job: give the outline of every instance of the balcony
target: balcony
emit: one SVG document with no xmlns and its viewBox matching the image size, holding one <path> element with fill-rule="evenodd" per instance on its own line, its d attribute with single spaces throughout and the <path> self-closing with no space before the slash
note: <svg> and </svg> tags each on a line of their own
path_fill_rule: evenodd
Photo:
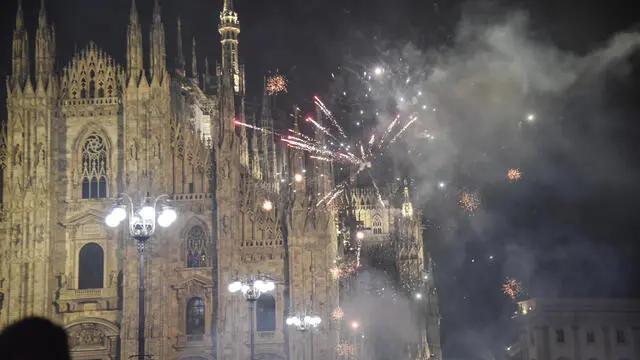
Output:
<svg viewBox="0 0 640 360">
<path fill-rule="evenodd" d="M 112 287 L 110 288 L 84 289 L 64 289 L 60 290 L 57 302 L 59 306 L 59 311 L 63 313 L 79 312 L 89 310 L 117 310 L 118 297 L 117 288 Z"/>
</svg>

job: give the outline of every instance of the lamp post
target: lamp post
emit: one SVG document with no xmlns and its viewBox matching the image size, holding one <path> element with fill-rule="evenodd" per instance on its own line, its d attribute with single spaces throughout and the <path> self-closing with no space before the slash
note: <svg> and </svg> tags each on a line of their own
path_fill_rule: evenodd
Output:
<svg viewBox="0 0 640 360">
<path fill-rule="evenodd" d="M 228 289 L 230 293 L 236 293 L 240 292 L 244 296 L 248 303 L 250 316 L 250 351 L 251 355 L 250 359 L 254 360 L 255 355 L 254 344 L 255 346 L 254 335 L 254 321 L 255 303 L 262 294 L 275 290 L 275 283 L 268 279 L 261 277 L 255 277 L 247 280 L 237 280 L 230 283 Z"/>
<path fill-rule="evenodd" d="M 310 346 L 311 360 L 315 359 L 314 358 L 313 330 L 318 328 L 321 323 L 321 319 L 319 316 L 307 315 L 302 316 L 294 316 L 286 318 L 286 324 L 289 326 L 293 326 L 300 332 L 309 332 L 310 336 Z"/>
<path fill-rule="evenodd" d="M 138 359 L 145 360 L 145 335 L 144 331 L 145 321 L 145 300 L 144 273 L 144 247 L 146 242 L 155 232 L 156 224 L 162 227 L 169 227 L 177 218 L 176 210 L 170 204 L 171 198 L 167 195 L 161 195 L 155 198 L 151 198 L 147 192 L 147 196 L 143 198 L 139 206 L 134 206 L 133 200 L 126 194 L 122 194 L 109 214 L 105 218 L 106 225 L 113 228 L 118 227 L 128 216 L 129 230 L 130 236 L 137 241 L 137 245 L 139 258 L 139 274 L 140 278 L 139 287 L 139 308 L 138 331 Z M 156 208 L 161 205 L 161 211 L 156 218 Z"/>
</svg>

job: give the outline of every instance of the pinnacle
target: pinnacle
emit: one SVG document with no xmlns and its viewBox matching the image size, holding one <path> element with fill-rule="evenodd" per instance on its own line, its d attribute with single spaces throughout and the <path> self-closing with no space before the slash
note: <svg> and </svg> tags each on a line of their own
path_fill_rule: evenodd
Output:
<svg viewBox="0 0 640 360">
<path fill-rule="evenodd" d="M 16 30 L 20 30 L 23 28 L 24 22 L 23 11 L 22 4 L 22 0 L 18 0 L 18 6 L 16 16 Z"/>
</svg>

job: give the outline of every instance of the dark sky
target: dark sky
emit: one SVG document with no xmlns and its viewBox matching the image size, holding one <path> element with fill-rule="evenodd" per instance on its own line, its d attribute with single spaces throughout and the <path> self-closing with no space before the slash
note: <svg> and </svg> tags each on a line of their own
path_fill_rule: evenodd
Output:
<svg viewBox="0 0 640 360">
<path fill-rule="evenodd" d="M 638 123 L 638 77 L 637 54 L 630 71 L 621 78 L 610 77 L 599 87 L 601 106 L 611 118 L 603 128 L 578 121 L 590 114 L 582 102 L 586 96 L 582 90 L 569 93 L 553 107 L 558 132 L 567 132 L 567 147 L 601 148 L 618 154 L 629 168 L 611 177 L 625 178 L 624 183 L 608 181 L 588 181 L 582 171 L 592 165 L 569 156 L 559 157 L 557 152 L 541 152 L 540 161 L 529 164 L 529 174 L 536 169 L 549 169 L 549 164 L 571 163 L 566 172 L 548 179 L 525 177 L 515 192 L 506 197 L 501 186 L 486 186 L 482 192 L 486 213 L 471 217 L 456 211 L 456 203 L 446 196 L 432 198 L 426 206 L 428 244 L 434 249 L 443 313 L 443 342 L 449 355 L 486 357 L 478 353 L 479 343 L 486 342 L 491 350 L 498 349 L 506 336 L 505 325 L 514 304 L 499 291 L 505 275 L 517 277 L 526 272 L 530 296 L 639 296 L 631 285 L 637 275 L 638 229 L 637 205 L 640 195 L 635 185 L 640 181 L 637 143 L 640 139 Z M 421 49 L 438 49 L 451 43 L 462 15 L 471 13 L 489 23 L 510 10 L 524 10 L 530 15 L 531 36 L 569 52 L 583 54 L 601 45 L 617 31 L 636 29 L 637 12 L 631 10 L 632 0 L 578 2 L 565 0 L 480 2 L 389 0 L 299 0 L 247 1 L 235 0 L 241 23 L 240 54 L 247 66 L 250 96 L 259 96 L 262 75 L 267 71 L 278 69 L 290 79 L 289 100 L 308 105 L 313 94 L 324 94 L 332 88 L 329 74 L 347 59 L 376 59 L 381 51 L 410 41 Z M 56 24 L 59 66 L 67 63 L 76 45 L 79 49 L 92 40 L 123 64 L 130 0 L 55 0 L 47 3 L 48 15 Z M 191 38 L 195 33 L 201 72 L 205 55 L 213 63 L 219 56 L 218 17 L 222 1 L 196 0 L 163 0 L 162 5 L 167 37 L 170 67 L 175 57 L 175 25 L 177 16 L 183 17 L 185 54 L 190 64 Z M 11 51 L 11 33 L 15 23 L 15 1 L 3 1 L 0 13 L 0 74 L 9 75 Z M 25 13 L 32 49 L 39 0 L 25 0 Z M 137 0 L 146 44 L 153 0 Z M 491 230 L 479 225 L 488 217 L 494 218 Z M 568 189 L 581 188 L 580 196 L 568 196 Z M 548 127 L 536 136 L 544 137 L 552 129 Z M 502 227 L 496 226 L 495 217 L 500 217 Z M 464 171 L 458 171 L 457 178 L 464 178 Z"/>
</svg>

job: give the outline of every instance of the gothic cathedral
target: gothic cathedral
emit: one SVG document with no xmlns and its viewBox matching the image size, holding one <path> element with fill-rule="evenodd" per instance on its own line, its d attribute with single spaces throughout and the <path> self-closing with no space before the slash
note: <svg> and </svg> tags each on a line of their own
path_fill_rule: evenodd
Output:
<svg viewBox="0 0 640 360">
<path fill-rule="evenodd" d="M 0 218 L 0 328 L 30 315 L 46 317 L 66 328 L 74 359 L 129 359 L 138 353 L 138 257 L 136 245 L 126 230 L 106 227 L 104 219 L 121 193 L 137 199 L 146 194 L 170 194 L 179 213 L 178 220 L 168 228 L 159 229 L 146 246 L 146 354 L 153 359 L 247 359 L 249 355 L 249 310 L 243 298 L 225 290 L 233 280 L 259 273 L 274 279 L 276 290 L 259 298 L 256 304 L 255 348 L 258 359 L 308 359 L 302 335 L 286 329 L 286 316 L 310 309 L 323 319 L 310 347 L 316 360 L 335 359 L 341 342 L 342 325 L 331 319 L 340 305 L 340 285 L 331 273 L 342 250 L 336 209 L 314 207 L 316 199 L 334 187 L 331 163 L 316 163 L 300 152 L 289 152 L 268 134 L 249 134 L 236 121 L 272 126 L 269 95 L 264 96 L 259 122 L 246 108 L 244 67 L 238 57 L 240 25 L 232 0 L 224 0 L 219 26 L 223 56 L 212 75 L 206 62 L 204 74 L 199 74 L 194 55 L 190 69 L 186 71 L 178 19 L 178 56 L 176 70 L 167 70 L 165 36 L 159 3 L 155 1 L 149 39 L 149 68 L 144 68 L 142 36 L 136 3 L 132 0 L 126 43 L 126 64 L 118 64 L 93 41 L 80 50 L 63 69 L 55 69 L 56 39 L 42 0 L 35 39 L 35 57 L 30 56 L 29 39 L 19 1 L 12 47 L 12 72 L 6 83 L 8 117 L 0 139 L 0 169 L 3 181 Z M 411 245 L 396 245 L 401 279 L 426 278 L 431 268 L 425 259 L 419 211 L 413 212 L 406 187 L 399 190 L 406 196 L 402 207 L 380 209 L 366 188 L 352 193 L 356 215 L 371 238 L 407 238 Z M 437 295 L 430 284 L 429 320 L 416 359 L 439 358 Z M 274 208 L 263 206 L 267 200 Z"/>
</svg>

